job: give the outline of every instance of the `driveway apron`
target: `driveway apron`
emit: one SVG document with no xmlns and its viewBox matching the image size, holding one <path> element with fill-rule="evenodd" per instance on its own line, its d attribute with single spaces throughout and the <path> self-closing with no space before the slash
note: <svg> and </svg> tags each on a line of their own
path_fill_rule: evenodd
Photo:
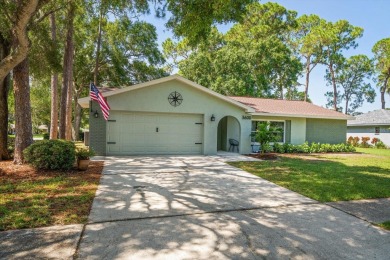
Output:
<svg viewBox="0 0 390 260">
<path fill-rule="evenodd" d="M 390 233 L 331 207 L 317 202 L 224 163 L 230 160 L 254 160 L 243 156 L 146 156 L 144 157 L 106 157 L 103 174 L 92 208 L 88 223 L 82 236 L 77 256 L 81 259 L 246 259 L 268 258 L 273 259 L 365 259 L 369 258 L 388 259 L 390 252 Z"/>
</svg>

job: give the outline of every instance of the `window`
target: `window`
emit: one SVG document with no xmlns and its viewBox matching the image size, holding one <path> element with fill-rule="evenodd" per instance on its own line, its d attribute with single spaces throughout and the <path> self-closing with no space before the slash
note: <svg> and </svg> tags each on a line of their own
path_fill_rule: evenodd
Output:
<svg viewBox="0 0 390 260">
<path fill-rule="evenodd" d="M 285 122 L 283 121 L 268 121 L 270 122 L 270 126 L 276 128 L 280 129 L 281 131 L 276 132 L 276 134 L 279 138 L 278 137 L 279 141 L 277 142 L 284 142 Z M 254 142 L 255 142 L 255 137 L 254 135 L 257 130 L 258 129 L 260 124 L 268 122 L 266 121 L 252 121 L 252 136 L 251 141 Z"/>
<path fill-rule="evenodd" d="M 375 135 L 379 135 L 380 133 L 380 127 L 375 127 Z"/>
</svg>

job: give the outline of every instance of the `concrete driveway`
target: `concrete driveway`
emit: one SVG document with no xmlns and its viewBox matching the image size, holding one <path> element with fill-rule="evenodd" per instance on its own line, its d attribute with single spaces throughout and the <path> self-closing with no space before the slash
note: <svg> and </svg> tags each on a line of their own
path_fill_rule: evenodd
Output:
<svg viewBox="0 0 390 260">
<path fill-rule="evenodd" d="M 319 203 L 226 164 L 227 160 L 251 160 L 247 156 L 226 156 L 118 157 L 106 158 L 106 166 L 93 204 L 89 221 L 82 236 L 77 255 L 81 259 L 279 259 L 389 259 L 390 251 L 390 233 L 375 227 L 368 223 L 329 206 Z"/>
</svg>

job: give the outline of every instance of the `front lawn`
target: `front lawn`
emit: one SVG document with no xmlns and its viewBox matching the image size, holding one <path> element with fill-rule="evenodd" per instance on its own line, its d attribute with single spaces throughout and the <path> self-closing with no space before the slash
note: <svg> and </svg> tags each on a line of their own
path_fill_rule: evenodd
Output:
<svg viewBox="0 0 390 260">
<path fill-rule="evenodd" d="M 65 224 L 86 223 L 92 202 L 99 182 L 100 176 L 103 166 L 103 162 L 91 162 L 88 170 L 84 172 L 74 171 L 67 172 L 49 171 L 39 171 L 27 165 L 15 165 L 10 161 L 0 161 L 0 230 L 5 230 L 25 228 L 30 228 L 61 224 Z"/>
<path fill-rule="evenodd" d="M 359 152 L 366 152 L 371 154 L 336 154 L 280 155 L 280 159 L 273 161 L 251 162 L 233 162 L 229 164 L 237 167 L 303 195 L 322 202 L 340 201 L 390 197 L 390 150 L 366 149 L 359 149 Z"/>
<path fill-rule="evenodd" d="M 390 149 L 382 149 L 366 148 L 356 148 L 356 151 L 360 153 L 372 154 L 375 155 L 386 156 L 390 158 Z"/>
</svg>

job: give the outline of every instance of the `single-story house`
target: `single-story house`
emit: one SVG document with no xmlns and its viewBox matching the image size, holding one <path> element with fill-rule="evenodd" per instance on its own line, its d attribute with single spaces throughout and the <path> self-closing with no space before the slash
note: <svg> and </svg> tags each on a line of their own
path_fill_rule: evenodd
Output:
<svg viewBox="0 0 390 260">
<path fill-rule="evenodd" d="M 356 116 L 356 120 L 347 120 L 347 138 L 351 136 L 354 137 L 358 136 L 361 140 L 362 137 L 370 137 L 370 139 L 377 138 L 381 140 L 385 145 L 390 146 L 390 110 L 380 109 L 381 110 L 376 110 Z"/>
<path fill-rule="evenodd" d="M 306 141 L 310 142 L 337 143 L 345 142 L 347 120 L 352 117 L 308 103 L 300 101 L 277 100 L 243 97 L 230 97 L 222 95 L 178 75 L 173 75 L 167 77 L 124 88 L 102 93 L 111 107 L 109 119 L 104 121 L 98 102 L 91 102 L 89 97 L 79 99 L 79 104 L 84 108 L 90 108 L 90 130 L 89 137 L 90 145 L 98 155 L 190 154 L 199 154 L 210 155 L 215 154 L 220 150 L 228 151 L 229 149 L 244 154 L 251 153 L 254 146 L 252 135 L 261 121 L 269 121 L 283 129 L 281 141 L 294 144 L 300 144 Z M 238 147 L 231 147 L 230 139 L 238 140 Z"/>
</svg>

